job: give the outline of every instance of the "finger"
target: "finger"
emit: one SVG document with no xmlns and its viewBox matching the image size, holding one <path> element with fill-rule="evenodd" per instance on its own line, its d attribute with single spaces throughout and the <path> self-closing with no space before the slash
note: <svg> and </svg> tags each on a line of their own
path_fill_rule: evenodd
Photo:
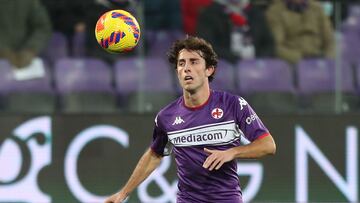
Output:
<svg viewBox="0 0 360 203">
<path fill-rule="evenodd" d="M 205 148 L 204 147 L 204 151 L 207 153 L 212 154 L 213 152 L 214 151 L 209 149 Z"/>
<path fill-rule="evenodd" d="M 210 169 L 210 168 L 216 160 L 217 159 L 215 155 L 210 155 L 212 156 L 209 156 L 206 160 L 204 164 L 204 168 L 211 170 Z"/>
<path fill-rule="evenodd" d="M 211 164 L 209 168 L 210 172 L 211 171 L 218 165 L 221 160 L 217 159 L 215 159 Z"/>
<path fill-rule="evenodd" d="M 205 161 L 203 165 L 204 168 L 207 168 L 208 166 L 209 160 L 209 156 Z"/>
<path fill-rule="evenodd" d="M 220 161 L 215 168 L 215 170 L 221 169 L 220 168 L 224 163 L 224 161 Z"/>
<path fill-rule="evenodd" d="M 203 165 L 204 168 L 208 168 L 209 166 L 213 161 L 214 160 L 214 156 L 209 156 L 205 161 Z"/>
</svg>

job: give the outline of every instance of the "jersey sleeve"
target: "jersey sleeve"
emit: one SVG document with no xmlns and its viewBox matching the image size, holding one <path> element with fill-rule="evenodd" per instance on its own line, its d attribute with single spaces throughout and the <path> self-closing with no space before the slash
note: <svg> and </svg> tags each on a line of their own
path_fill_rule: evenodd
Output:
<svg viewBox="0 0 360 203">
<path fill-rule="evenodd" d="M 172 146 L 170 142 L 168 142 L 168 138 L 166 133 L 164 129 L 161 126 L 160 120 L 159 122 L 158 119 L 158 115 L 155 119 L 155 123 L 153 131 L 152 142 L 150 148 L 157 154 L 162 156 L 166 156 L 170 154 L 172 150 Z"/>
<path fill-rule="evenodd" d="M 251 142 L 255 140 L 266 136 L 270 133 L 261 120 L 252 108 L 247 102 L 246 100 L 241 97 L 237 97 L 239 98 L 235 104 L 236 113 L 235 118 L 236 116 L 236 122 L 242 132 L 244 137 L 241 139 L 245 139 Z"/>
</svg>

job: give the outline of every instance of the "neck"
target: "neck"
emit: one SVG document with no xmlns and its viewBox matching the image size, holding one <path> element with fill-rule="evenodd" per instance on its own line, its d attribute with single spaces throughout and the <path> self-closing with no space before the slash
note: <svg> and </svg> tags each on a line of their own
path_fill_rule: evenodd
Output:
<svg viewBox="0 0 360 203">
<path fill-rule="evenodd" d="M 184 90 L 183 93 L 184 101 L 186 106 L 191 108 L 195 108 L 200 106 L 204 104 L 209 98 L 210 94 L 210 90 L 209 86 L 205 86 L 207 87 L 205 88 L 201 91 L 192 92 Z"/>
<path fill-rule="evenodd" d="M 289 9 L 296 12 L 303 12 L 306 8 L 307 10 L 308 4 L 308 0 L 299 1 L 285 0 L 285 3 L 288 9 Z"/>
</svg>

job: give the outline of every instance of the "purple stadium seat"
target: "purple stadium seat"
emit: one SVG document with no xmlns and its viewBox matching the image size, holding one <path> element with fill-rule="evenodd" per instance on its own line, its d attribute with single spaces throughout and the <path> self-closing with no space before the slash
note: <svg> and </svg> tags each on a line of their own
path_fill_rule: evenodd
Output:
<svg viewBox="0 0 360 203">
<path fill-rule="evenodd" d="M 110 67 L 104 62 L 98 59 L 80 59 L 68 58 L 66 59 L 61 59 L 56 62 L 54 68 L 55 80 L 57 89 L 60 93 L 71 92 L 113 92 L 112 82 L 111 71 Z"/>
<path fill-rule="evenodd" d="M 300 61 L 297 68 L 298 70 L 298 89 L 302 99 L 305 108 L 309 108 L 312 112 L 319 112 L 334 113 L 336 105 L 335 93 L 336 89 L 336 65 L 334 60 L 328 59 L 305 59 Z M 358 97 L 355 93 L 354 76 L 353 70 L 349 63 L 344 61 L 341 66 L 339 71 L 341 75 L 341 83 L 342 100 L 338 109 L 344 112 L 358 108 Z"/>
<path fill-rule="evenodd" d="M 182 32 L 177 30 L 171 31 L 164 30 L 162 31 L 157 31 L 148 30 L 144 33 L 147 42 L 148 48 L 148 55 L 150 56 L 161 57 L 165 56 L 167 51 L 168 51 L 172 44 L 174 42 L 179 39 L 183 38 L 185 36 Z"/>
<path fill-rule="evenodd" d="M 210 83 L 210 87 L 215 90 L 220 90 L 232 92 L 235 92 L 236 88 L 235 87 L 235 67 L 229 63 L 223 60 L 219 60 L 216 71 L 214 80 Z"/>
<path fill-rule="evenodd" d="M 347 19 L 342 23 L 341 28 L 341 32 L 342 36 L 341 41 L 340 43 L 342 52 L 343 60 L 349 61 L 352 65 L 357 64 L 359 61 L 360 49 L 360 5 L 358 4 L 353 4 L 349 6 L 348 15 Z"/>
<path fill-rule="evenodd" d="M 95 113 L 114 112 L 117 108 L 115 91 L 112 85 L 112 75 L 110 67 L 106 63 L 99 59 L 61 59 L 56 62 L 54 69 L 55 81 L 56 87 L 60 97 L 61 110 L 64 112 L 73 113 Z"/>
<path fill-rule="evenodd" d="M 72 40 L 72 46 L 71 44 L 72 51 L 72 56 L 78 58 L 85 57 L 86 53 L 86 34 L 88 33 L 82 33 L 84 32 L 79 33 L 77 32 L 73 35 Z"/>
<path fill-rule="evenodd" d="M 3 102 L 4 110 L 14 112 L 50 113 L 54 111 L 56 106 L 55 99 L 55 94 L 51 82 L 51 76 L 49 68 L 45 65 L 45 76 L 40 78 L 33 79 L 27 80 L 15 80 L 13 72 L 11 65 L 5 60 L 0 60 L 0 94 L 3 98 Z"/>
<path fill-rule="evenodd" d="M 125 58 L 127 59 L 122 59 L 118 60 L 115 64 L 115 74 L 116 90 L 119 94 L 124 95 L 134 92 L 138 90 L 140 74 L 139 75 L 138 65 L 139 63 L 136 58 Z"/>
<path fill-rule="evenodd" d="M 360 28 L 359 30 L 343 29 L 342 33 L 342 37 L 340 43 L 342 54 L 342 56 L 344 61 L 347 61 L 352 64 L 356 64 L 359 62 L 360 50 Z"/>
<path fill-rule="evenodd" d="M 121 58 L 115 64 L 115 72 L 116 90 L 119 96 L 123 100 L 122 105 L 126 110 L 134 112 L 153 112 L 157 111 L 171 101 L 176 97 L 176 92 L 174 88 L 173 79 L 171 73 L 171 69 L 166 61 L 162 58 L 146 58 L 142 61 L 138 58 Z"/>
<path fill-rule="evenodd" d="M 238 88 L 240 92 L 245 94 L 257 92 L 266 92 L 270 91 L 275 92 L 294 92 L 294 84 L 290 67 L 284 61 L 276 59 L 253 59 L 249 60 L 245 60 L 241 61 L 238 65 Z"/>
<path fill-rule="evenodd" d="M 53 92 L 53 90 L 51 86 L 51 75 L 49 70 L 46 65 L 45 67 L 45 76 L 41 78 L 39 78 L 28 80 L 16 80 L 14 77 L 11 65 L 5 60 L 0 60 L 0 91 L 3 95 L 4 94 L 15 92 L 49 92 L 47 93 Z"/>
<path fill-rule="evenodd" d="M 137 91 L 144 91 L 167 92 L 174 92 L 172 77 L 170 71 L 170 67 L 164 59 L 160 58 L 145 58 L 143 62 L 143 73 L 141 70 L 142 61 L 138 58 L 124 58 L 118 60 L 115 64 L 115 68 L 116 88 L 119 94 L 126 94 Z M 140 81 L 142 77 L 143 75 L 143 80 L 142 87 Z"/>
<path fill-rule="evenodd" d="M 5 94 L 10 91 L 11 87 L 11 83 L 13 79 L 13 75 L 11 70 L 11 66 L 8 62 L 7 60 L 1 59 L 0 62 L 0 78 L 1 76 L 0 83 L 0 94 Z"/>
<path fill-rule="evenodd" d="M 64 34 L 60 32 L 54 32 L 49 42 L 42 55 L 45 60 L 52 65 L 53 64 L 54 64 L 56 60 L 63 58 L 65 58 L 69 56 L 69 44 L 68 40 Z"/>
<path fill-rule="evenodd" d="M 298 65 L 298 72 L 299 92 L 303 94 L 307 94 L 325 92 L 335 92 L 335 79 L 336 72 L 335 65 L 335 61 L 330 59 L 305 59 L 300 61 Z M 340 68 L 342 77 L 341 78 L 341 90 L 345 92 L 354 92 L 354 87 L 353 72 L 351 67 L 347 62 L 343 62 Z"/>
<path fill-rule="evenodd" d="M 238 86 L 238 90 L 257 112 L 262 113 L 292 113 L 297 111 L 297 103 L 294 85 L 294 82 L 291 70 L 287 63 L 278 59 L 255 59 L 251 60 L 241 60 L 237 66 Z"/>
</svg>

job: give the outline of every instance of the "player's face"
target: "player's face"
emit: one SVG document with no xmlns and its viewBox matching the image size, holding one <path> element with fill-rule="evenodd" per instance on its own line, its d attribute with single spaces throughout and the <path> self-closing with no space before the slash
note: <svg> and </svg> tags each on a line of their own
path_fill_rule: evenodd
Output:
<svg viewBox="0 0 360 203">
<path fill-rule="evenodd" d="M 213 67 L 206 68 L 206 64 L 205 59 L 201 55 L 203 54 L 199 51 L 195 51 L 183 49 L 179 53 L 177 65 L 177 74 L 180 84 L 185 91 L 192 92 L 207 88 L 209 85 L 208 77 L 213 73 L 214 69 Z"/>
</svg>

